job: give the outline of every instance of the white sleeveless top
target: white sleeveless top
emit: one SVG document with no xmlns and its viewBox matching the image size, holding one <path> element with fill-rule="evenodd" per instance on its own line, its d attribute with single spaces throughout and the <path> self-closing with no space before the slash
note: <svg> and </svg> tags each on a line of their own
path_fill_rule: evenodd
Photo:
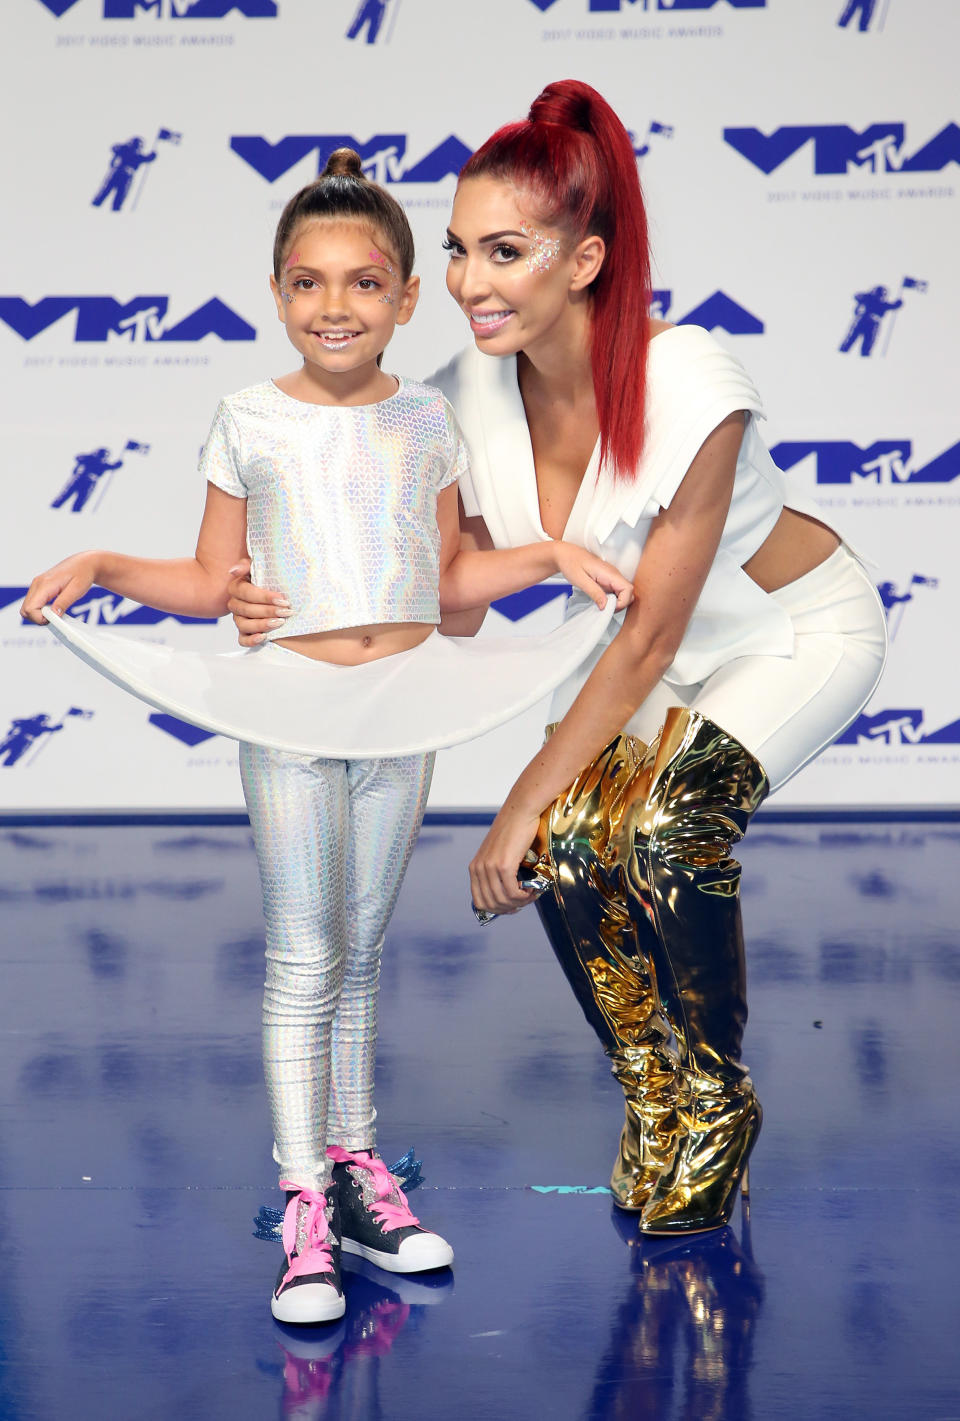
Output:
<svg viewBox="0 0 960 1421">
<path fill-rule="evenodd" d="M 200 473 L 218 488 L 247 501 L 247 540 L 253 584 L 285 593 L 295 613 L 268 638 L 314 633 L 350 626 L 404 622 L 439 623 L 439 534 L 436 511 L 438 491 L 465 475 L 468 466 L 466 446 L 450 407 L 438 390 L 402 378 L 396 394 L 379 403 L 357 406 L 314 405 L 286 395 L 270 380 L 222 399 L 200 460 Z"/>
<path fill-rule="evenodd" d="M 740 363 L 701 327 L 675 326 L 651 340 L 648 354 L 645 445 L 634 481 L 616 480 L 607 465 L 599 467 L 599 447 L 595 448 L 562 537 L 615 564 L 626 577 L 634 578 L 653 518 L 669 504 L 705 439 L 729 413 L 748 411 L 731 502 L 720 545 L 675 659 L 663 679 L 677 686 L 693 686 L 735 657 L 753 654 L 791 655 L 794 635 L 791 620 L 782 607 L 742 571 L 742 566 L 759 548 L 786 506 L 822 519 L 817 507 L 792 492 L 760 437 L 754 416 L 763 416 L 759 395 Z M 541 525 L 532 448 L 516 374 L 516 357 L 488 357 L 471 346 L 430 379 L 447 395 L 462 426 L 470 452 L 470 471 L 459 484 L 467 515 L 483 517 L 495 546 L 505 548 L 549 539 Z M 585 595 L 575 591 L 568 600 L 567 615 L 582 607 Z"/>
</svg>

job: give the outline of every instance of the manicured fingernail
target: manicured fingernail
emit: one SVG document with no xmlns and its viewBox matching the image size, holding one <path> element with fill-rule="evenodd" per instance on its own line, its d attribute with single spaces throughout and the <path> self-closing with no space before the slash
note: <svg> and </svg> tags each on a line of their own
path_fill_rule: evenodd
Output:
<svg viewBox="0 0 960 1421">
<path fill-rule="evenodd" d="M 255 643 L 263 643 L 266 639 L 266 634 L 257 634 L 254 638 Z"/>
<path fill-rule="evenodd" d="M 268 625 L 272 628 L 280 628 L 283 624 L 283 618 L 274 618 L 269 620 Z"/>
<path fill-rule="evenodd" d="M 282 598 L 276 598 L 274 599 L 276 607 L 285 608 L 290 608 L 291 605 L 288 599 Z"/>
</svg>

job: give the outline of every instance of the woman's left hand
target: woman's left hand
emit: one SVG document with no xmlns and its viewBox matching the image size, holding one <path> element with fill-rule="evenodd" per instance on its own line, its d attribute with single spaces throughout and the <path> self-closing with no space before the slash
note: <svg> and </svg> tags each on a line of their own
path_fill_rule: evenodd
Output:
<svg viewBox="0 0 960 1421">
<path fill-rule="evenodd" d="M 523 858 L 534 842 L 539 826 L 539 817 L 504 806 L 499 812 L 469 867 L 472 901 L 476 908 L 501 915 L 515 912 L 535 900 L 537 894 L 519 886 L 517 876 Z"/>
</svg>

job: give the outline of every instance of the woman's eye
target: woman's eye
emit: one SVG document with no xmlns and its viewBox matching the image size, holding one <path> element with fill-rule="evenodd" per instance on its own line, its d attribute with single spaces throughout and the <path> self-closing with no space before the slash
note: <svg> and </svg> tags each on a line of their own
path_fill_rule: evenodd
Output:
<svg viewBox="0 0 960 1421">
<path fill-rule="evenodd" d="M 500 242 L 491 249 L 491 255 L 493 259 L 503 263 L 514 260 L 520 255 L 517 249 L 509 244 Z"/>
<path fill-rule="evenodd" d="M 442 243 L 442 249 L 453 255 L 459 257 L 465 254 L 463 246 L 457 242 L 446 239 Z"/>
<path fill-rule="evenodd" d="M 373 278 L 360 278 L 357 283 L 358 287 L 363 291 L 373 291 L 379 289 L 379 282 Z"/>
<path fill-rule="evenodd" d="M 296 278 L 293 284 L 295 289 L 303 291 L 307 291 L 315 289 L 316 284 L 312 278 L 306 277 Z"/>
</svg>

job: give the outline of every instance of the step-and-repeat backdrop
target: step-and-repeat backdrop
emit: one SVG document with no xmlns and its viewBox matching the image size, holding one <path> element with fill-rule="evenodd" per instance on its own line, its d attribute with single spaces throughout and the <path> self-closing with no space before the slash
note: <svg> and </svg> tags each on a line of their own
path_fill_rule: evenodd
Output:
<svg viewBox="0 0 960 1421">
<path fill-rule="evenodd" d="M 412 324 L 397 335 L 386 365 L 422 378 L 468 341 L 469 331 L 444 289 L 442 239 L 459 166 L 497 124 L 520 115 L 549 79 L 580 76 L 602 90 L 631 129 L 653 223 L 659 315 L 708 327 L 748 366 L 765 397 L 773 456 L 872 562 L 892 635 L 889 667 L 874 700 L 838 743 L 782 792 L 780 804 L 938 804 L 960 801 L 960 696 L 954 628 L 960 608 L 960 460 L 955 323 L 960 137 L 951 78 L 960 32 L 955 0 L 536 0 L 6 0 L 2 21 L 5 51 L 0 367 L 6 407 L 0 540 L 0 810 L 239 807 L 235 745 L 154 712 L 90 673 L 43 630 L 21 624 L 16 608 L 32 575 L 74 549 L 102 545 L 159 557 L 191 552 L 204 494 L 195 466 L 218 396 L 293 366 L 267 287 L 273 227 L 286 197 L 318 172 L 332 148 L 350 143 L 409 210 L 417 239 L 424 294 Z M 433 806 L 491 806 L 540 738 L 541 708 L 483 740 L 439 756 Z M 74 611 L 88 621 L 190 648 L 230 648 L 233 627 L 170 617 L 95 589 Z M 561 603 L 541 590 L 492 611 L 489 631 L 522 635 L 551 623 Z"/>
</svg>

